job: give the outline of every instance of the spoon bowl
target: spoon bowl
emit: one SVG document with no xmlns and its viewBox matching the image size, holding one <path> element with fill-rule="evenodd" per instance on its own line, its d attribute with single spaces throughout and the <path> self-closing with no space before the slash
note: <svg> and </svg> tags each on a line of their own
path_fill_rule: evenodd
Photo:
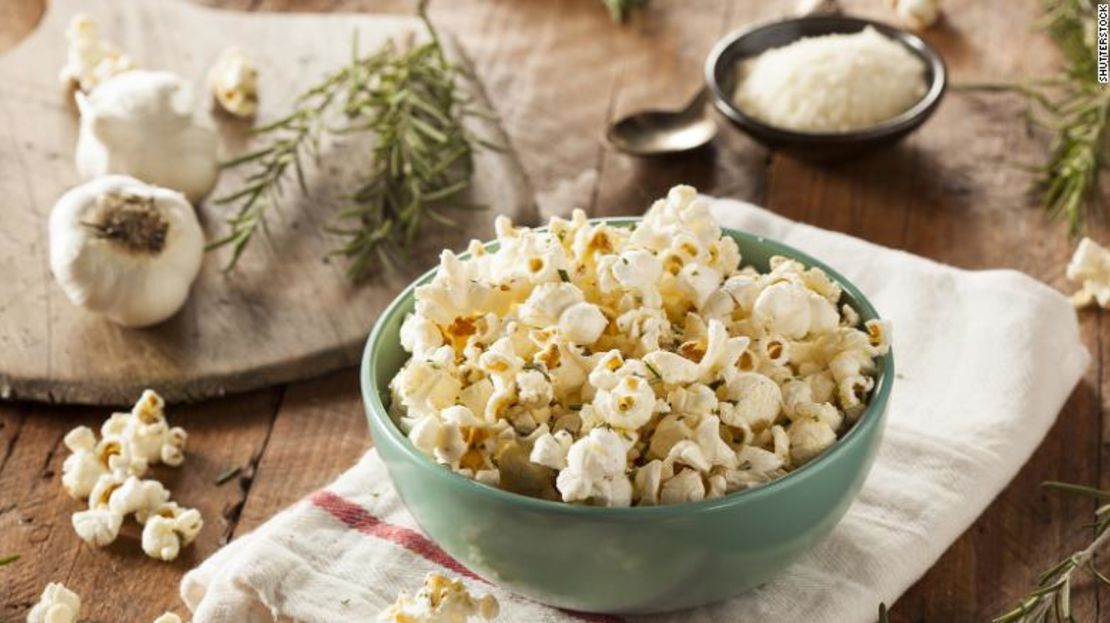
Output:
<svg viewBox="0 0 1110 623">
<path fill-rule="evenodd" d="M 623 118 L 610 126 L 606 133 L 606 140 L 612 147 L 626 153 L 639 156 L 655 156 L 692 150 L 711 141 L 717 133 L 717 124 L 705 111 L 709 92 L 703 89 L 686 107 L 679 111 L 643 111 Z"/>
</svg>

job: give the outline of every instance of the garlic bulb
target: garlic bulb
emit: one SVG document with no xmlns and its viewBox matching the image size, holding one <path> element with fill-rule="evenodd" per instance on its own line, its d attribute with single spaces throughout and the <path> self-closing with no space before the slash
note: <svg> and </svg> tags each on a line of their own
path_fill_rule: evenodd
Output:
<svg viewBox="0 0 1110 623">
<path fill-rule="evenodd" d="M 941 0 L 888 0 L 888 4 L 894 9 L 900 21 L 913 30 L 924 30 L 934 23 L 939 17 L 941 6 Z"/>
<path fill-rule="evenodd" d="M 203 234 L 192 207 L 179 192 L 149 185 L 127 176 L 114 175 L 99 178 L 69 190 L 58 201 L 50 214 L 49 233 L 51 269 L 60 286 L 73 303 L 103 315 L 112 321 L 128 327 L 148 326 L 165 320 L 181 308 L 200 269 L 204 247 Z"/>
<path fill-rule="evenodd" d="M 184 79 L 170 72 L 134 70 L 112 77 L 89 94 L 76 94 L 81 116 L 80 129 L 76 152 L 76 164 L 79 173 L 88 179 L 111 173 L 130 175 L 148 183 L 182 192 L 195 204 L 214 187 L 218 175 L 217 138 L 213 130 L 195 125 L 192 119 L 192 93 Z"/>
<path fill-rule="evenodd" d="M 208 86 L 219 106 L 232 115 L 243 118 L 249 118 L 256 114 L 258 107 L 257 69 L 253 61 L 238 47 L 229 47 L 222 52 L 208 74 Z"/>
</svg>

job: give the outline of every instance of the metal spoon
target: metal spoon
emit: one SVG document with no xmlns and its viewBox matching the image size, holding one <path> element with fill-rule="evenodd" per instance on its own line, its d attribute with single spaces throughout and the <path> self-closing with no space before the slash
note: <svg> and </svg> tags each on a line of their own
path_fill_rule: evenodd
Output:
<svg viewBox="0 0 1110 623">
<path fill-rule="evenodd" d="M 704 88 L 680 111 L 642 111 L 625 117 L 610 125 L 606 133 L 606 140 L 614 148 L 632 155 L 649 156 L 687 151 L 701 146 L 712 140 L 718 131 L 714 120 L 704 113 L 709 96 L 709 90 Z"/>
<path fill-rule="evenodd" d="M 717 126 L 713 118 L 704 111 L 709 98 L 709 90 L 703 87 L 685 107 L 678 111 L 663 111 L 653 110 L 634 113 L 619 120 L 609 126 L 605 135 L 608 144 L 619 151 L 638 156 L 656 156 L 691 150 L 706 144 L 714 138 L 717 132 Z M 827 15 L 839 13 L 840 8 L 838 0 L 803 0 L 798 8 L 802 15 Z"/>
</svg>

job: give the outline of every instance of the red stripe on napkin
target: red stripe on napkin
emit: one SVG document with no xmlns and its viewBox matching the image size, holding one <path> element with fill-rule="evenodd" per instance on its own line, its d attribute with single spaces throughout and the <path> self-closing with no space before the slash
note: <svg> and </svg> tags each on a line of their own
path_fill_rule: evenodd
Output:
<svg viewBox="0 0 1110 623">
<path fill-rule="evenodd" d="M 314 505 L 326 511 L 349 527 L 363 533 L 395 543 L 429 560 L 454 572 L 479 581 L 487 582 L 455 560 L 435 544 L 419 533 L 410 529 L 385 523 L 360 506 L 329 491 L 318 491 L 309 498 Z"/>
<path fill-rule="evenodd" d="M 466 577 L 486 583 L 491 584 L 459 563 L 433 542 L 420 533 L 410 529 L 387 523 L 376 517 L 360 505 L 329 491 L 321 490 L 311 495 L 309 499 L 313 505 L 325 511 L 350 528 L 365 534 L 395 543 L 428 560 Z M 610 615 L 584 613 L 562 610 L 568 614 L 583 621 L 601 623 L 620 623 L 624 620 Z"/>
</svg>

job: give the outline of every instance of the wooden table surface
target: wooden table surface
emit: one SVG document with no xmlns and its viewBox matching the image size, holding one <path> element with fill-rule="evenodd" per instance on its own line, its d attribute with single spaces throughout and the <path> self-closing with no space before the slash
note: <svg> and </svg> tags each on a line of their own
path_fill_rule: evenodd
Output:
<svg viewBox="0 0 1110 623">
<path fill-rule="evenodd" d="M 644 106 L 678 106 L 700 85 L 702 61 L 715 40 L 728 31 L 790 12 L 794 1 L 654 0 L 649 10 L 625 27 L 614 26 L 596 0 L 439 0 L 431 11 L 438 25 L 455 33 L 470 55 L 542 201 L 572 198 L 596 215 L 638 213 L 674 183 L 688 182 L 707 192 L 750 200 L 793 218 L 970 269 L 1005 267 L 1021 270 L 1066 292 L 1063 270 L 1072 246 L 1061 224 L 1048 222 L 1026 195 L 1027 177 L 1015 164 L 1041 159 L 1049 142 L 1025 126 L 1021 102 L 1007 96 L 983 97 L 950 91 L 933 120 L 901 145 L 844 165 L 822 168 L 770 153 L 728 128 L 711 148 L 676 158 L 642 161 L 606 151 L 597 140 L 607 120 Z M 278 510 L 332 479 L 370 446 L 354 369 L 323 378 L 168 410 L 170 419 L 190 431 L 188 460 L 182 468 L 160 472 L 177 500 L 201 508 L 208 524 L 196 544 L 170 565 L 145 558 L 131 530 L 105 552 L 91 549 L 74 536 L 69 518 L 80 506 L 61 491 L 62 435 L 76 424 L 97 425 L 108 415 L 103 409 L 0 403 L 0 555 L 21 554 L 21 560 L 0 568 L 0 621 L 20 621 L 48 581 L 61 581 L 84 596 L 87 621 L 148 621 L 167 608 L 182 610 L 176 588 L 181 575 L 229 540 L 254 528 Z M 1104 418 L 1104 328 L 1100 312 L 1082 314 L 1082 335 L 1095 361 L 1036 454 L 986 512 L 893 607 L 892 621 L 981 621 L 1006 609 L 1030 587 L 1038 571 L 1087 543 L 1092 502 L 1042 493 L 1037 484 L 1050 478 L 1110 487 L 1110 419 Z M 948 1 L 946 20 L 924 36 L 942 51 L 954 81 L 1000 80 L 1053 71 L 1058 59 L 1049 41 L 1033 29 L 1039 0 Z M 411 0 L 211 0 L 228 9 L 411 12 Z M 0 50 L 13 46 L 38 20 L 41 0 L 8 0 L 0 5 Z M 1074 605 L 1078 621 L 1110 620 L 1107 591 L 1085 583 L 1076 592 Z M 853 13 L 890 20 L 880 0 L 848 1 Z M 213 481 L 230 466 L 243 466 L 242 476 L 219 487 Z"/>
</svg>

